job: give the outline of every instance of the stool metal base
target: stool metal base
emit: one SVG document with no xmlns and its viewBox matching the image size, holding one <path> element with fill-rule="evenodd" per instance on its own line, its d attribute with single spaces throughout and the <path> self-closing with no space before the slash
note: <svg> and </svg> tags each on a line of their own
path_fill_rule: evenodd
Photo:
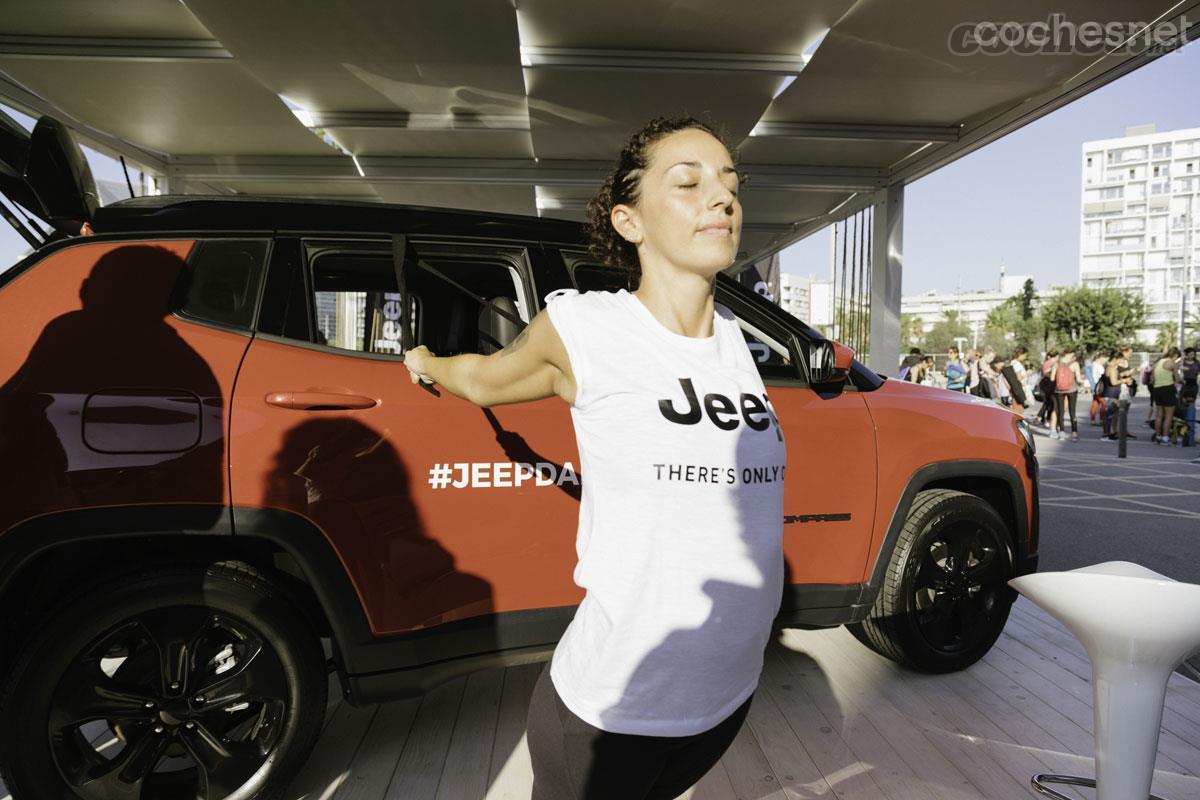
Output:
<svg viewBox="0 0 1200 800">
<path fill-rule="evenodd" d="M 1060 800 L 1071 800 L 1073 799 L 1045 785 L 1049 783 L 1096 788 L 1096 780 L 1077 776 L 1049 774 L 1036 774 L 1031 779 L 1031 786 L 1039 794 Z M 1164 799 L 1152 794 L 1148 798 L 1148 800 L 1162 800 Z"/>
</svg>

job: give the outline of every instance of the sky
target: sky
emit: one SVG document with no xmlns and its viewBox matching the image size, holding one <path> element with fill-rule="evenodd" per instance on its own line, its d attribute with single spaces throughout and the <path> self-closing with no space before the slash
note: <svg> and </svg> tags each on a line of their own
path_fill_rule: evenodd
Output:
<svg viewBox="0 0 1200 800">
<path fill-rule="evenodd" d="M 1083 142 L 1124 136 L 1125 127 L 1153 123 L 1159 132 L 1200 126 L 1200 45 L 1194 41 L 905 187 L 902 294 L 909 295 L 934 290 L 953 291 L 960 280 L 962 290 L 998 287 L 1001 262 L 1009 275 L 1031 275 L 1039 288 L 1078 283 L 1081 210 L 1081 155 Z M 829 276 L 829 228 L 785 250 L 781 255 L 781 270 L 803 276 Z"/>
</svg>

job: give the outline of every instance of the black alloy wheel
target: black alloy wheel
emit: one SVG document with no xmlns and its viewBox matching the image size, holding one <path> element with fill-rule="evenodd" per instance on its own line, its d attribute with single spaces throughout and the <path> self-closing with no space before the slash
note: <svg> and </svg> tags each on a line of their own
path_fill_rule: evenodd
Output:
<svg viewBox="0 0 1200 800">
<path fill-rule="evenodd" d="M 315 743 L 324 714 L 327 683 L 320 644 L 293 606 L 277 593 L 267 579 L 246 566 L 227 562 L 217 565 L 138 576 L 98 587 L 64 608 L 23 655 L 0 696 L 0 709 L 8 718 L 0 726 L 0 748 L 5 780 L 16 797 L 79 798 L 83 800 L 214 800 L 276 797 Z"/>
<path fill-rule="evenodd" d="M 1002 544 L 998 545 L 990 531 L 969 520 L 963 520 L 945 527 L 921 546 L 923 552 L 913 583 L 913 615 L 917 626 L 929 647 L 946 654 L 969 652 L 978 646 L 995 626 L 1008 579 Z M 1007 614 L 1006 608 L 1000 623 L 1002 627 Z"/>
<path fill-rule="evenodd" d="M 985 655 L 1003 630 L 1016 592 L 1006 582 L 1013 577 L 1013 560 L 1009 528 L 990 504 L 974 495 L 945 488 L 919 491 L 900 534 L 870 615 L 864 621 L 846 626 L 857 639 L 881 655 L 922 672 L 939 673 L 961 670 Z"/>
</svg>

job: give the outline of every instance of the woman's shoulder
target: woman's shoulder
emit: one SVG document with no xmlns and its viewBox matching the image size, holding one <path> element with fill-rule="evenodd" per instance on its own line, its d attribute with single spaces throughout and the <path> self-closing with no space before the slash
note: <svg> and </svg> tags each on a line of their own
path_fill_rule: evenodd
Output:
<svg viewBox="0 0 1200 800">
<path fill-rule="evenodd" d="M 546 306 L 554 305 L 573 309 L 604 309 L 614 307 L 620 300 L 618 292 L 614 292 L 595 290 L 582 292 L 573 288 L 565 288 L 555 290 L 547 294 L 544 299 Z"/>
</svg>

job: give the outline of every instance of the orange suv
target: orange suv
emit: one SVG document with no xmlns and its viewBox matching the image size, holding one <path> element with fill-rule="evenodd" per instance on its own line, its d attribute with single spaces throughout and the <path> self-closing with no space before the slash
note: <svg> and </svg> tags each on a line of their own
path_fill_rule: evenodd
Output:
<svg viewBox="0 0 1200 800">
<path fill-rule="evenodd" d="M 404 351 L 420 343 L 441 355 L 503 348 L 556 289 L 610 290 L 615 275 L 588 258 L 581 225 L 562 221 L 372 204 L 230 198 L 144 197 L 97 208 L 85 164 L 64 129 L 44 119 L 31 135 L 0 124 L 0 189 L 42 223 L 12 216 L 36 250 L 0 276 L 0 626 L 0 770 L 14 797 L 277 797 L 318 738 L 332 671 L 351 704 L 366 704 L 416 693 L 468 671 L 547 658 L 582 597 L 572 578 L 581 475 L 568 406 L 556 399 L 485 409 L 408 380 Z M 790 447 L 785 483 L 784 546 L 787 572 L 778 627 L 848 626 L 866 646 L 913 669 L 934 672 L 962 669 L 982 656 L 999 636 L 1014 596 L 1005 581 L 1036 569 L 1038 534 L 1037 466 L 1032 438 L 1018 416 L 965 395 L 882 378 L 799 320 L 721 275 L 716 296 L 737 315 Z M 75 236 L 86 221 L 96 234 Z"/>
</svg>

